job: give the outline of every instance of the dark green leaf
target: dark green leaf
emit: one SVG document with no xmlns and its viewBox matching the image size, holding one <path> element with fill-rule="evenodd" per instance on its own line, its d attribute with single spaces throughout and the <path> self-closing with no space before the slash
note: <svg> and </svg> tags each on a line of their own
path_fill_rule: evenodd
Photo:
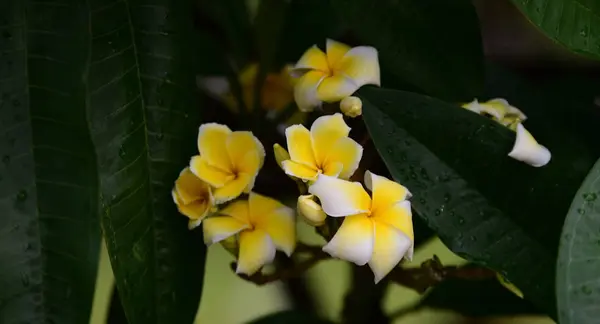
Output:
<svg viewBox="0 0 600 324">
<path fill-rule="evenodd" d="M 526 314 L 539 314 L 540 312 L 529 302 L 517 296 L 512 292 L 500 284 L 498 280 L 494 279 L 478 280 L 452 279 L 447 279 L 432 289 L 421 302 L 420 306 L 451 310 L 470 317 L 483 317 Z"/>
<path fill-rule="evenodd" d="M 560 244 L 557 268 L 557 298 L 560 323 L 569 324 L 580 324 L 597 323 L 600 300 L 600 235 L 600 202 L 599 198 L 600 192 L 600 159 L 592 169 L 574 197 L 573 201 L 566 218 Z"/>
<path fill-rule="evenodd" d="M 274 61 L 277 54 L 280 49 L 283 36 L 283 29 L 288 13 L 289 5 L 287 0 L 261 0 L 257 15 L 254 22 L 254 26 L 256 43 L 260 66 L 263 71 L 268 71 L 276 66 Z"/>
<path fill-rule="evenodd" d="M 62 4 L 3 0 L 0 4 L 0 264 L 0 324 L 29 323 L 88 323 L 92 303 L 99 255 L 98 196 L 97 167 L 93 145 L 89 135 L 86 114 L 85 85 L 82 78 L 86 71 L 87 29 L 88 22 L 86 9 L 75 1 L 66 1 Z"/>
<path fill-rule="evenodd" d="M 396 79 L 416 87 L 425 93 L 449 100 L 470 100 L 482 93 L 484 77 L 482 45 L 477 16 L 471 1 L 467 0 L 441 1 L 433 0 L 332 0 L 334 6 L 362 43 L 374 46 L 379 52 L 383 73 L 388 72 Z M 389 84 L 385 78 L 382 84 Z"/>
<path fill-rule="evenodd" d="M 116 2 L 112 0 L 95 0 L 90 5 L 90 31 L 86 90 L 89 122 L 98 162 L 103 233 L 105 237 L 121 301 L 130 324 L 167 323 L 191 323 L 196 313 L 202 288 L 205 254 L 205 248 L 199 231 L 191 232 L 187 230 L 186 219 L 177 213 L 170 194 L 172 184 L 195 150 L 200 108 L 196 99 L 194 70 L 190 68 L 194 54 L 187 45 L 193 41 L 193 15 L 194 1 L 163 1 L 163 5 L 154 0 L 136 0 Z"/>
<path fill-rule="evenodd" d="M 538 27 L 549 37 L 556 42 L 577 53 L 583 54 L 591 57 L 600 58 L 600 2 L 593 0 L 549 0 L 541 1 L 519 0 L 511 0 L 527 17 L 530 21 Z"/>
<path fill-rule="evenodd" d="M 499 271 L 522 290 L 526 297 L 551 314 L 555 316 L 553 264 L 557 254 L 556 247 L 562 222 L 571 198 L 596 157 L 574 137 L 560 129 L 531 128 L 532 133 L 553 152 L 553 160 L 544 168 L 534 168 L 507 157 L 516 136 L 513 132 L 494 122 L 459 107 L 431 98 L 411 93 L 366 87 L 357 92 L 363 100 L 364 117 L 376 147 L 396 180 L 408 186 L 413 193 L 413 207 L 450 249 L 466 258 Z M 543 218 L 544 226 L 540 226 L 540 217 Z M 520 107 L 528 114 L 527 107 Z"/>
<path fill-rule="evenodd" d="M 315 315 L 297 311 L 283 311 L 271 314 L 257 319 L 253 321 L 249 322 L 249 324 L 310 324 L 333 324 L 330 321 L 316 317 Z"/>
</svg>

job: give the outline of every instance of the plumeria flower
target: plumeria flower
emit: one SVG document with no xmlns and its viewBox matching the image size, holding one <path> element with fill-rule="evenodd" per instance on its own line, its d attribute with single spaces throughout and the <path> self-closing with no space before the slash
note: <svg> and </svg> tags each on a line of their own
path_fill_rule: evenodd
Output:
<svg viewBox="0 0 600 324">
<path fill-rule="evenodd" d="M 214 200 L 212 195 L 210 186 L 192 173 L 189 168 L 185 168 L 180 174 L 172 191 L 172 197 L 180 213 L 190 218 L 188 226 L 190 230 L 197 227 L 208 214 L 214 206 Z"/>
<path fill-rule="evenodd" d="M 294 75 L 302 75 L 294 87 L 294 97 L 300 111 L 310 111 L 319 106 L 324 102 L 337 102 L 350 95 L 364 85 L 369 84 L 380 86 L 380 70 L 377 49 L 367 46 L 360 46 L 352 48 L 342 43 L 328 39 L 326 43 L 326 54 L 315 45 L 307 50 L 294 67 Z"/>
<path fill-rule="evenodd" d="M 516 131 L 516 141 L 511 151 L 508 155 L 515 159 L 526 163 L 534 167 L 540 167 L 546 165 L 551 160 L 551 152 L 544 146 L 539 144 L 531 134 L 521 123 L 518 123 Z"/>
<path fill-rule="evenodd" d="M 371 198 L 360 183 L 347 181 L 325 175 L 320 175 L 313 185 L 309 187 L 309 192 L 320 199 L 321 205 L 326 214 L 333 217 L 346 217 L 334 237 L 323 247 L 324 251 L 335 257 L 349 261 L 361 266 L 368 263 L 375 276 L 375 282 L 379 282 L 383 278 L 404 258 L 411 259 L 413 252 L 413 244 L 414 238 L 410 202 L 407 200 L 411 195 L 407 188 L 395 182 L 367 171 L 365 175 L 365 184 L 372 193 Z"/>
<path fill-rule="evenodd" d="M 308 181 L 315 181 L 319 173 L 347 179 L 354 173 L 358 166 L 363 152 L 362 146 L 348 136 L 350 129 L 344 121 L 340 112 L 333 115 L 322 116 L 316 119 L 312 125 L 310 131 L 302 125 L 292 125 L 286 129 L 287 147 L 289 151 L 289 159 L 281 162 L 282 167 L 286 174 Z"/>
<path fill-rule="evenodd" d="M 265 152 L 263 145 L 250 131 L 238 131 L 232 132 L 227 126 L 214 123 L 200 125 L 198 140 L 199 155 L 192 157 L 190 164 L 190 170 L 199 178 L 214 187 L 213 195 L 216 203 L 219 204 L 234 199 L 242 193 L 249 193 L 252 189 L 257 175 L 264 162 Z"/>
<path fill-rule="evenodd" d="M 289 257 L 293 252 L 296 243 L 295 220 L 294 211 L 290 208 L 271 198 L 250 192 L 248 200 L 239 200 L 231 203 L 219 212 L 225 216 L 212 217 L 205 220 L 203 226 L 205 244 L 210 245 L 225 240 L 237 234 L 238 256 L 236 273 L 251 275 L 258 271 L 264 265 L 272 262 L 275 256 L 276 250 L 284 251 Z"/>
<path fill-rule="evenodd" d="M 505 126 L 506 126 L 514 130 L 517 124 L 526 120 L 527 116 L 522 111 L 508 103 L 505 99 L 499 98 L 495 98 L 483 103 L 481 103 L 476 99 L 469 103 L 462 105 L 462 107 L 478 114 L 490 116 L 494 120 Z"/>
</svg>

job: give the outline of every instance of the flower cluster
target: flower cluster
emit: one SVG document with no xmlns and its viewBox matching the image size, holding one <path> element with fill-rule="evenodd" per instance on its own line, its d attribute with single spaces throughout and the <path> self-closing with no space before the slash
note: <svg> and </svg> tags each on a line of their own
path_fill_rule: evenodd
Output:
<svg viewBox="0 0 600 324">
<path fill-rule="evenodd" d="M 511 105 L 504 99 L 496 98 L 483 103 L 478 102 L 476 99 L 469 103 L 463 104 L 462 107 L 476 113 L 490 118 L 516 132 L 516 139 L 512 150 L 508 155 L 513 158 L 535 167 L 540 167 L 545 165 L 551 160 L 551 153 L 547 148 L 537 142 L 530 132 L 526 130 L 522 123 L 527 119 L 527 116 L 519 109 Z"/>
</svg>

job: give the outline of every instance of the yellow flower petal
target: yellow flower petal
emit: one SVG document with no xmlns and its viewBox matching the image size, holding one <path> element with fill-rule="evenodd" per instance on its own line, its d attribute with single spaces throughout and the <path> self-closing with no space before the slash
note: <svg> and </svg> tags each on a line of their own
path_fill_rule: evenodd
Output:
<svg viewBox="0 0 600 324">
<path fill-rule="evenodd" d="M 376 175 L 369 171 L 366 171 L 364 177 L 364 182 L 366 186 L 372 193 L 372 212 L 375 213 L 379 210 L 381 212 L 399 202 L 411 197 L 411 195 L 407 188 L 382 176 Z"/>
<path fill-rule="evenodd" d="M 315 45 L 314 45 L 306 51 L 295 65 L 294 69 L 304 69 L 317 70 L 325 73 L 329 73 L 329 68 L 326 54 L 320 49 Z"/>
<path fill-rule="evenodd" d="M 390 226 L 374 221 L 374 245 L 372 257 L 368 263 L 374 274 L 375 278 L 375 283 L 377 283 L 387 275 L 393 268 L 397 266 L 412 245 L 412 241 L 404 234 Z"/>
<path fill-rule="evenodd" d="M 208 198 L 210 195 L 210 188 L 207 183 L 206 183 L 193 174 L 189 168 L 190 167 L 186 167 L 180 174 L 175 183 L 175 189 L 177 193 L 183 204 L 188 204 L 196 200 Z"/>
<path fill-rule="evenodd" d="M 255 166 L 245 166 L 244 163 L 248 158 L 247 156 L 250 152 L 257 155 L 259 164 L 258 168 L 260 168 L 264 162 L 265 152 L 263 145 L 250 131 L 234 131 L 228 137 L 226 143 L 227 150 L 234 169 L 239 171 L 252 172 L 257 171 Z"/>
<path fill-rule="evenodd" d="M 318 197 L 326 214 L 335 217 L 354 215 L 369 212 L 371 205 L 371 199 L 360 183 L 343 180 L 337 178 L 324 175 L 319 175 L 316 181 L 309 187 L 308 192 Z"/>
<path fill-rule="evenodd" d="M 294 88 L 294 99 L 300 111 L 307 112 L 312 111 L 316 107 L 321 107 L 322 101 L 318 98 L 317 91 L 318 87 L 326 76 L 326 74 L 320 71 L 313 70 L 306 73 L 299 79 Z"/>
<path fill-rule="evenodd" d="M 372 257 L 374 242 L 374 232 L 373 223 L 366 215 L 362 214 L 361 215 L 349 216 L 345 218 L 341 226 L 329 243 L 323 247 L 323 251 L 337 258 L 349 261 L 361 266 L 367 263 Z"/>
<path fill-rule="evenodd" d="M 241 274 L 251 275 L 257 272 L 264 265 L 273 261 L 276 251 L 275 247 L 270 237 L 265 231 L 258 229 L 247 230 L 240 233 L 239 252 L 236 273 Z"/>
<path fill-rule="evenodd" d="M 297 204 L 297 211 L 300 216 L 310 225 L 314 226 L 318 226 L 323 225 L 325 220 L 327 216 L 320 205 L 314 200 L 315 196 L 313 195 L 302 195 L 298 197 Z"/>
<path fill-rule="evenodd" d="M 382 211 L 372 212 L 371 216 L 375 221 L 389 225 L 399 230 L 408 237 L 412 240 L 414 240 L 413 226 L 412 219 L 412 214 L 410 205 L 410 201 L 405 200 L 405 201 L 398 202 Z"/>
<path fill-rule="evenodd" d="M 247 228 L 249 226 L 235 218 L 227 216 L 219 216 L 217 217 L 211 217 L 205 220 L 203 226 L 204 240 L 205 244 L 210 245 L 219 242 L 228 238 L 234 235 Z"/>
<path fill-rule="evenodd" d="M 348 179 L 355 172 L 359 165 L 363 151 L 363 147 L 351 138 L 347 137 L 342 137 L 335 143 L 329 152 L 325 160 L 325 165 L 335 162 L 341 163 L 344 166 L 339 174 L 339 178 Z"/>
<path fill-rule="evenodd" d="M 341 61 L 342 57 L 352 48 L 345 44 L 336 41 L 331 39 L 326 39 L 326 50 L 327 60 L 330 68 L 335 69 Z"/>
<path fill-rule="evenodd" d="M 223 186 L 214 190 L 213 196 L 216 204 L 221 204 L 234 199 L 238 197 L 250 187 L 253 185 L 254 177 L 246 173 L 239 173 L 236 178 L 228 182 Z"/>
<path fill-rule="evenodd" d="M 282 166 L 282 162 L 290 159 L 290 155 L 287 150 L 286 150 L 280 145 L 276 143 L 273 147 L 275 159 L 280 168 L 284 168 Z"/>
<path fill-rule="evenodd" d="M 202 180 L 214 187 L 221 187 L 234 178 L 234 175 L 230 173 L 222 171 L 221 169 L 212 166 L 207 163 L 206 159 L 201 156 L 193 156 L 190 162 L 190 169 L 192 173 Z"/>
<path fill-rule="evenodd" d="M 215 123 L 208 123 L 200 126 L 198 138 L 198 147 L 200 155 L 210 165 L 223 171 L 230 171 L 232 166 L 226 147 L 226 140 L 231 131 L 227 126 Z"/>
<path fill-rule="evenodd" d="M 246 224 L 250 224 L 249 213 L 249 204 L 248 200 L 239 200 L 228 204 L 226 207 L 219 211 L 219 214 L 226 215 L 235 218 L 241 222 Z"/>
<path fill-rule="evenodd" d="M 346 76 L 353 80 L 356 85 L 360 88 L 364 85 L 369 84 L 380 86 L 380 69 L 377 50 L 375 48 L 367 46 L 359 46 L 351 49 L 342 59 L 336 72 L 342 73 Z"/>
<path fill-rule="evenodd" d="M 179 212 L 183 215 L 189 218 L 192 226 L 188 229 L 192 229 L 198 226 L 206 216 L 210 210 L 211 204 L 210 199 L 204 199 L 195 201 L 185 204 L 175 190 L 172 191 L 172 196 L 175 203 Z"/>
<path fill-rule="evenodd" d="M 332 149 L 335 143 L 342 137 L 347 137 L 350 131 L 350 127 L 348 127 L 343 118 L 342 114 L 337 113 L 330 115 L 322 116 L 316 119 L 313 123 L 310 130 L 310 135 L 312 139 L 312 146 L 317 165 L 323 165 L 327 156 Z"/>
<path fill-rule="evenodd" d="M 286 255 L 291 256 L 296 246 L 296 232 L 295 215 L 294 210 L 286 206 L 281 207 L 261 217 L 261 221 L 257 223 L 256 228 L 262 229 L 268 233 L 275 246 L 278 250 L 283 251 Z"/>
<path fill-rule="evenodd" d="M 290 176 L 296 177 L 300 179 L 314 181 L 318 177 L 319 171 L 315 169 L 308 167 L 303 164 L 298 163 L 291 160 L 287 160 L 282 162 L 282 167 L 285 173 Z"/>
<path fill-rule="evenodd" d="M 346 76 L 341 74 L 337 74 L 332 76 L 324 78 L 317 88 L 317 97 L 320 101 L 329 102 L 334 102 L 342 100 L 342 99 L 351 95 L 360 88 L 353 80 Z"/>
<path fill-rule="evenodd" d="M 328 163 L 326 162 L 324 166 L 322 166 L 322 173 L 328 176 L 337 177 L 339 176 L 345 166 L 342 163 L 333 161 Z"/>
<path fill-rule="evenodd" d="M 531 134 L 525 129 L 523 125 L 519 123 L 517 126 L 517 131 L 515 143 L 512 150 L 508 155 L 515 159 L 526 163 L 534 167 L 540 167 L 545 165 L 551 160 L 551 153 L 547 148 L 537 142 Z"/>
<path fill-rule="evenodd" d="M 277 210 L 286 206 L 280 202 L 272 198 L 259 194 L 255 192 L 251 192 L 248 199 L 250 220 L 256 224 L 261 223 L 266 221 L 265 218 L 267 215 L 272 213 Z"/>
<path fill-rule="evenodd" d="M 312 147 L 311 133 L 302 125 L 293 125 L 285 129 L 285 133 L 287 141 L 287 146 L 289 151 L 290 159 L 295 162 L 300 163 L 311 168 L 316 169 L 316 162 Z"/>
</svg>

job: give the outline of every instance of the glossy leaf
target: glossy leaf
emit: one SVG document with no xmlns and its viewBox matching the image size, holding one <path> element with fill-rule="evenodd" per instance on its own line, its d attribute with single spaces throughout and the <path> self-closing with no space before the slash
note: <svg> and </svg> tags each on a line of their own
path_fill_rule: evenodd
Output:
<svg viewBox="0 0 600 324">
<path fill-rule="evenodd" d="M 88 323 L 92 303 L 99 255 L 100 233 L 98 223 L 98 185 L 96 160 L 86 118 L 85 84 L 82 78 L 86 71 L 87 12 L 84 7 L 72 1 L 59 5 L 13 0 L 2 0 L 0 4 L 0 324 L 32 323 Z"/>
<path fill-rule="evenodd" d="M 527 17 L 530 21 L 538 27 L 549 37 L 556 42 L 577 53 L 600 59 L 600 2 L 593 0 L 545 0 L 541 1 L 519 0 L 511 0 Z"/>
<path fill-rule="evenodd" d="M 249 322 L 249 324 L 330 324 L 333 322 L 323 319 L 319 318 L 315 315 L 302 312 L 298 311 L 288 310 L 290 311 L 283 311 L 264 316 L 253 321 Z"/>
<path fill-rule="evenodd" d="M 431 0 L 383 0 L 379 1 L 363 0 L 332 0 L 333 6 L 357 37 L 360 43 L 374 46 L 379 52 L 384 77 L 382 82 L 389 85 L 391 80 L 384 78 L 387 72 L 393 78 L 413 86 L 425 93 L 449 100 L 469 100 L 481 94 L 484 79 L 483 52 L 478 20 L 475 10 L 470 0 L 441 1 Z"/>
<path fill-rule="evenodd" d="M 576 190 L 595 158 L 577 139 L 559 129 L 530 129 L 537 138 L 553 152 L 553 160 L 544 168 L 534 168 L 507 157 L 516 137 L 513 132 L 494 122 L 457 106 L 428 97 L 406 92 L 373 88 L 362 88 L 358 93 L 363 100 L 364 117 L 373 141 L 394 178 L 410 188 L 413 194 L 413 207 L 451 250 L 472 261 L 482 264 L 500 272 L 524 292 L 526 297 L 550 314 L 555 315 L 553 266 L 557 253 L 556 248 L 561 224 L 569 204 L 569 198 Z M 521 107 L 527 115 L 527 107 Z M 542 217 L 544 226 L 539 226 Z"/>
<path fill-rule="evenodd" d="M 557 288 L 557 298 L 560 323 L 569 324 L 584 324 L 597 322 L 599 314 L 600 294 L 600 235 L 600 202 L 599 198 L 600 192 L 600 159 L 590 172 L 574 197 L 566 218 L 560 243 L 556 282 Z"/>
<path fill-rule="evenodd" d="M 177 213 L 170 192 L 174 181 L 195 151 L 200 109 L 196 100 L 194 71 L 190 68 L 194 54 L 187 46 L 193 39 L 193 1 L 164 1 L 164 5 L 153 1 L 128 1 L 96 0 L 90 4 L 90 31 L 86 90 L 89 122 L 98 160 L 102 226 L 121 301 L 129 323 L 191 323 L 196 313 L 202 288 L 205 254 L 205 248 L 199 231 L 188 232 L 186 218 Z"/>
</svg>

